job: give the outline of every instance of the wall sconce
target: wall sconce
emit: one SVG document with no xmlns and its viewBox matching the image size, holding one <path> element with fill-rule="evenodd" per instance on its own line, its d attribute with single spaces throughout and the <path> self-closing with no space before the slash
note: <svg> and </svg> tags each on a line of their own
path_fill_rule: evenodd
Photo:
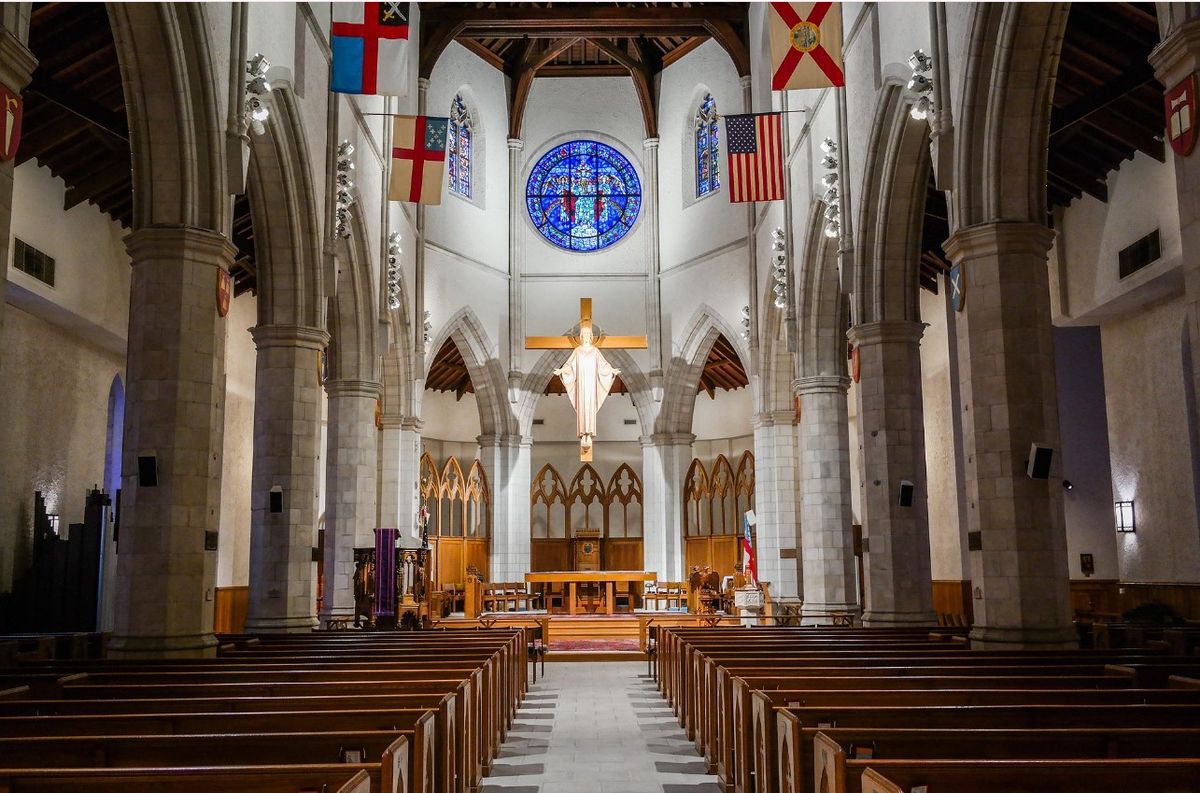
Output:
<svg viewBox="0 0 1200 793">
<path fill-rule="evenodd" d="M 399 308 L 401 303 L 400 290 L 400 270 L 399 257 L 401 253 L 400 236 L 399 232 L 391 232 L 388 237 L 387 282 L 387 302 L 390 310 L 395 310 Z"/>
<path fill-rule="evenodd" d="M 355 165 L 351 158 L 355 150 L 353 145 L 347 139 L 338 144 L 336 170 L 336 199 L 335 218 L 336 222 L 335 233 L 337 237 L 344 239 L 350 237 L 350 208 L 354 201 L 352 191 L 354 184 L 352 178 Z"/>
<path fill-rule="evenodd" d="M 933 67 L 932 60 L 923 50 L 917 49 L 910 57 L 908 62 L 912 71 L 912 75 L 906 89 L 917 97 L 909 115 L 916 120 L 925 120 L 932 110 L 933 82 L 929 75 Z"/>
<path fill-rule="evenodd" d="M 1134 501 L 1119 501 L 1115 503 L 1115 512 L 1116 530 L 1120 533 L 1134 533 L 1136 530 L 1136 521 Z"/>
<path fill-rule="evenodd" d="M 840 164 L 837 155 L 838 148 L 836 143 L 833 139 L 826 137 L 819 146 L 825 155 L 821 160 L 822 167 L 829 171 L 821 178 L 822 184 L 826 189 L 821 201 L 827 206 L 824 215 L 826 222 L 823 232 L 827 238 L 833 239 L 838 237 L 840 233 L 840 208 L 839 179 L 838 169 Z"/>
</svg>

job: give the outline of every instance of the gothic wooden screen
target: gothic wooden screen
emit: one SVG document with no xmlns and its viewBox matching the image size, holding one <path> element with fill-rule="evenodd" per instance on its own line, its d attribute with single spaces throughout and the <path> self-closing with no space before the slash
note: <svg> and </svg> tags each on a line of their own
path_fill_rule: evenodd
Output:
<svg viewBox="0 0 1200 793">
<path fill-rule="evenodd" d="M 474 566 L 484 577 L 488 577 L 491 526 L 490 491 L 486 477 L 479 460 L 473 460 L 465 476 L 457 458 L 450 457 L 439 472 L 431 456 L 425 452 L 420 463 L 421 497 L 430 513 L 428 528 L 429 541 L 434 553 L 433 573 L 435 588 L 441 588 L 448 584 L 465 586 L 468 567 Z"/>
<path fill-rule="evenodd" d="M 685 557 L 686 569 L 689 573 L 693 567 L 708 567 L 723 575 L 731 574 L 741 558 L 740 541 L 744 513 L 754 507 L 754 456 L 749 450 L 741 454 L 736 471 L 726 456 L 720 454 L 707 469 L 702 459 L 695 458 L 689 467 L 683 484 Z"/>
<path fill-rule="evenodd" d="M 601 559 L 604 569 L 642 569 L 643 487 L 635 470 L 627 464 L 621 464 L 607 481 L 591 464 L 581 465 L 568 484 L 552 464 L 546 464 L 535 474 L 531 487 L 531 570 L 571 570 L 570 539 L 580 529 L 601 530 Z"/>
</svg>

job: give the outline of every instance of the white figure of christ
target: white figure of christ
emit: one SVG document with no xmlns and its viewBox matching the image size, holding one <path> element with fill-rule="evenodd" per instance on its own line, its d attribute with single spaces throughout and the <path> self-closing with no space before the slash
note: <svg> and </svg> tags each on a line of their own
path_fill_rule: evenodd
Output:
<svg viewBox="0 0 1200 793">
<path fill-rule="evenodd" d="M 580 344 L 574 348 L 569 358 L 562 367 L 554 370 L 561 379 L 577 417 L 577 433 L 583 454 L 588 456 L 596 431 L 596 417 L 599 409 L 607 397 L 616 376 L 621 372 L 611 366 L 592 342 L 592 328 L 585 325 L 580 330 Z"/>
</svg>

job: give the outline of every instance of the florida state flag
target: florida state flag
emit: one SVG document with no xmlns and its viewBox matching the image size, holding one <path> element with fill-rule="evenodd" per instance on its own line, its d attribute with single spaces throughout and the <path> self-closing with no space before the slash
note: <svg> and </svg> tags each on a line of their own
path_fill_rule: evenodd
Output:
<svg viewBox="0 0 1200 793">
<path fill-rule="evenodd" d="M 1194 72 L 1165 94 L 1165 106 L 1167 138 L 1173 150 L 1181 156 L 1186 157 L 1191 153 L 1196 143 L 1197 78 Z"/>
<path fill-rule="evenodd" d="M 768 20 L 772 57 L 772 90 L 785 90 L 834 87 L 844 86 L 842 43 L 842 24 L 840 3 L 826 2 L 805 3 L 771 2 Z"/>
<path fill-rule="evenodd" d="M 392 147 L 392 165 L 389 193 L 390 200 L 412 202 L 430 205 L 440 204 L 444 175 L 447 141 L 448 118 L 423 116 L 394 116 Z"/>
</svg>

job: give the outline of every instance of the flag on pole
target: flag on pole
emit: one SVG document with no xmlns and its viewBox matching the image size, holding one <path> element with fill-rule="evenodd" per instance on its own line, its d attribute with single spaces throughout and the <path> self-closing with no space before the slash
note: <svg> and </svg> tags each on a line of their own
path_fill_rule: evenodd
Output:
<svg viewBox="0 0 1200 793">
<path fill-rule="evenodd" d="M 388 199 L 431 205 L 440 204 L 443 184 L 447 142 L 448 117 L 402 116 L 394 116 L 392 144 L 392 165 Z"/>
<path fill-rule="evenodd" d="M 757 585 L 758 581 L 756 559 L 751 536 L 751 524 L 750 517 L 751 513 L 747 512 L 744 516 L 744 529 L 742 541 L 743 559 L 743 572 L 748 576 L 749 580 L 752 585 Z"/>
<path fill-rule="evenodd" d="M 734 115 L 724 116 L 727 145 L 730 201 L 734 203 L 756 201 L 782 200 L 784 196 L 783 154 L 781 113 L 770 113 Z"/>
<path fill-rule="evenodd" d="M 406 2 L 333 3 L 331 31 L 332 67 L 331 90 L 341 93 L 374 95 L 381 94 L 404 96 L 407 92 L 407 56 L 409 29 L 410 4 Z"/>
<path fill-rule="evenodd" d="M 826 2 L 805 3 L 771 2 L 768 20 L 772 57 L 772 90 L 838 87 L 845 86 L 842 47 L 842 23 L 840 3 Z"/>
</svg>

